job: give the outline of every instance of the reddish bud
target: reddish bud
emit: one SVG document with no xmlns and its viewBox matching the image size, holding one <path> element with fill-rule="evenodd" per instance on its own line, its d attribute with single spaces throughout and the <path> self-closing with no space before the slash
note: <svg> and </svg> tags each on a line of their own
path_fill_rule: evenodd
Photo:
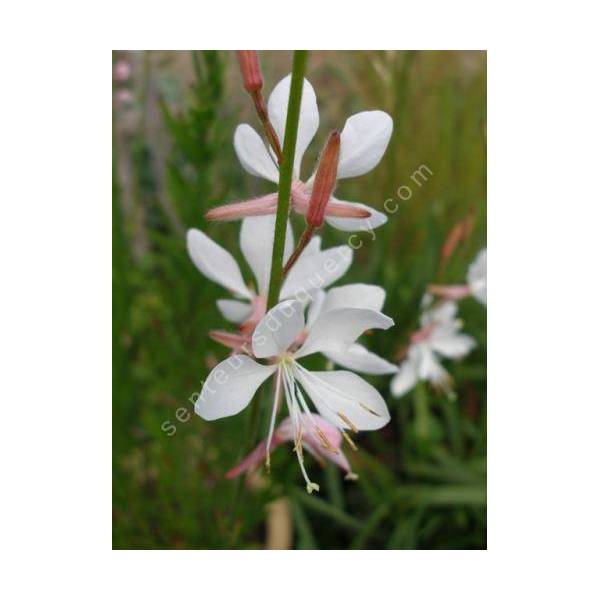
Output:
<svg viewBox="0 0 600 600">
<path fill-rule="evenodd" d="M 211 209 L 205 214 L 205 218 L 210 221 L 230 221 L 244 218 L 250 216 L 259 216 L 276 213 L 278 195 L 275 193 L 264 196 L 221 206 Z"/>
<path fill-rule="evenodd" d="M 471 288 L 467 285 L 439 285 L 433 284 L 428 286 L 428 292 L 441 297 L 447 300 L 460 300 L 471 295 Z"/>
<path fill-rule="evenodd" d="M 446 238 L 442 247 L 441 254 L 441 260 L 442 266 L 445 266 L 451 257 L 463 236 L 463 222 L 461 221 L 453 226 Z"/>
<path fill-rule="evenodd" d="M 444 269 L 447 264 L 454 253 L 459 244 L 465 244 L 468 240 L 471 234 L 473 227 L 475 214 L 473 208 L 471 208 L 468 215 L 462 220 L 455 224 L 445 239 L 441 252 L 440 270 Z"/>
<path fill-rule="evenodd" d="M 237 352 L 251 348 L 251 338 L 242 334 L 233 333 L 219 330 L 209 331 L 209 337 L 215 341 Z"/>
<path fill-rule="evenodd" d="M 307 224 L 311 228 L 318 228 L 323 224 L 325 211 L 336 183 L 340 149 L 340 132 L 334 131 L 330 136 L 320 159 L 316 174 L 311 196 L 306 217 Z"/>
<path fill-rule="evenodd" d="M 257 51 L 253 50 L 238 50 L 236 52 L 244 84 L 244 87 L 248 93 L 256 92 L 262 89 L 263 81 L 261 74 Z"/>
</svg>

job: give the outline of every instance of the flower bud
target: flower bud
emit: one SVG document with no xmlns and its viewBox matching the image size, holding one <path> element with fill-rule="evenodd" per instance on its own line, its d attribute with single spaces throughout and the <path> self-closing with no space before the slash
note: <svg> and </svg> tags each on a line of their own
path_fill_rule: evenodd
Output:
<svg viewBox="0 0 600 600">
<path fill-rule="evenodd" d="M 330 136 L 320 159 L 316 174 L 311 196 L 306 217 L 306 220 L 309 227 L 314 228 L 320 227 L 323 223 L 326 208 L 336 183 L 340 149 L 340 132 L 334 131 Z"/>
<path fill-rule="evenodd" d="M 261 75 L 257 51 L 253 50 L 238 50 L 236 52 L 244 84 L 245 90 L 249 93 L 257 92 L 262 89 L 263 84 L 263 80 Z"/>
</svg>

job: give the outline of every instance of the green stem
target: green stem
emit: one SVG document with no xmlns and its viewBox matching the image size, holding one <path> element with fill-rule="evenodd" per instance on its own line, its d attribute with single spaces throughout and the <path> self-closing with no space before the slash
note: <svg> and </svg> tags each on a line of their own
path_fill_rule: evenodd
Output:
<svg viewBox="0 0 600 600">
<path fill-rule="evenodd" d="M 289 210 L 294 159 L 297 137 L 303 84 L 308 54 L 306 50 L 294 50 L 291 82 L 283 146 L 283 158 L 280 168 L 278 202 L 276 217 L 269 290 L 267 305 L 267 310 L 273 307 L 278 301 L 282 281 L 283 259 L 288 215 Z"/>
</svg>

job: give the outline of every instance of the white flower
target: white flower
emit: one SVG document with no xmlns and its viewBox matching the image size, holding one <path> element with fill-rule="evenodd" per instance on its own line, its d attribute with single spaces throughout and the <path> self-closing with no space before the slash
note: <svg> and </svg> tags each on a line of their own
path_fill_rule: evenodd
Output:
<svg viewBox="0 0 600 600">
<path fill-rule="evenodd" d="M 275 215 L 269 215 L 261 217 L 248 217 L 243 220 L 240 232 L 240 245 L 243 256 L 254 274 L 257 286 L 256 291 L 248 287 L 244 281 L 238 264 L 231 254 L 213 241 L 201 231 L 194 229 L 189 230 L 187 236 L 187 245 L 189 254 L 196 267 L 208 278 L 224 287 L 242 300 L 222 299 L 217 301 L 217 306 L 225 318 L 231 322 L 242 323 L 253 317 L 256 323 L 264 315 L 269 284 L 271 265 Z M 320 237 L 314 237 L 289 273 L 281 290 L 280 299 L 297 298 L 305 301 L 309 300 L 314 289 L 327 287 L 344 275 L 350 266 L 353 254 L 351 249 L 346 245 L 320 250 Z M 293 238 L 291 228 L 288 223 L 285 245 L 284 263 L 293 250 Z"/>
<path fill-rule="evenodd" d="M 382 110 L 360 112 L 347 119 L 340 140 L 340 155 L 336 179 L 350 178 L 367 173 L 378 164 L 386 149 L 393 129 L 392 118 Z M 303 88 L 297 142 L 295 152 L 291 201 L 292 207 L 298 214 L 306 214 L 314 180 L 314 173 L 305 183 L 299 179 L 302 157 L 318 128 L 319 116 L 315 93 L 311 84 L 305 78 Z M 237 155 L 243 167 L 253 175 L 278 183 L 279 173 L 272 153 L 268 150 L 257 132 L 249 124 L 240 124 L 235 131 L 234 144 Z M 335 228 L 345 231 L 357 231 L 373 229 L 387 222 L 387 216 L 364 204 L 344 201 L 332 196 L 325 211 L 326 221 Z M 205 216 L 209 219 L 234 219 L 245 215 L 268 214 L 276 211 L 277 194 L 270 194 L 259 198 L 211 209 Z M 268 115 L 281 142 L 283 141 L 291 79 L 290 74 L 277 84 L 268 100 Z M 362 217 L 348 216 L 362 213 L 369 216 Z"/>
<path fill-rule="evenodd" d="M 467 282 L 473 296 L 480 302 L 485 305 L 487 304 L 487 249 L 483 248 L 479 253 L 474 261 L 469 267 L 467 275 Z"/>
<path fill-rule="evenodd" d="M 275 394 L 267 443 L 268 452 L 273 434 L 279 394 L 283 391 L 291 419 L 297 457 L 309 492 L 319 488 L 309 479 L 304 466 L 301 449 L 304 435 L 301 418 L 312 419 L 304 393 L 309 397 L 319 413 L 347 437 L 346 428 L 354 431 L 379 429 L 389 421 L 390 416 L 385 402 L 377 390 L 357 375 L 348 371 L 310 372 L 297 361 L 316 352 L 339 352 L 351 345 L 365 330 L 374 328 L 387 329 L 394 324 L 390 318 L 376 311 L 356 308 L 343 308 L 324 312 L 315 321 L 306 338 L 300 346 L 295 342 L 305 327 L 303 304 L 296 300 L 285 300 L 269 311 L 258 324 L 252 337 L 252 350 L 256 359 L 270 359 L 270 364 L 262 365 L 247 355 L 236 354 L 221 362 L 211 371 L 195 404 L 195 412 L 208 421 L 237 414 L 249 404 L 260 385 L 273 374 L 276 378 Z M 314 430 L 320 437 L 318 424 L 313 422 Z"/>
<path fill-rule="evenodd" d="M 431 285 L 427 288 L 430 292 L 448 300 L 460 300 L 467 297 L 472 296 L 484 305 L 487 305 L 487 251 L 485 247 L 479 253 L 474 261 L 468 268 L 466 285 Z"/>
<path fill-rule="evenodd" d="M 343 308 L 355 308 L 368 309 L 381 312 L 385 299 L 385 290 L 379 286 L 364 284 L 350 284 L 332 288 L 327 292 L 320 290 L 316 291 L 313 302 L 309 306 L 307 318 L 306 331 L 310 331 L 317 318 L 328 311 Z M 368 374 L 380 375 L 398 372 L 397 366 L 387 361 L 358 343 L 355 343 L 340 351 L 324 351 L 323 354 L 334 363 L 343 367 Z"/>
<path fill-rule="evenodd" d="M 456 319 L 457 305 L 453 302 L 445 302 L 440 305 L 424 312 L 421 317 L 421 329 L 412 335 L 407 357 L 400 366 L 398 374 L 391 380 L 391 393 L 398 398 L 414 387 L 419 380 L 428 381 L 451 396 L 451 378 L 440 362 L 440 357 L 459 359 L 463 357 L 475 347 L 475 342 L 473 338 L 459 332 L 462 327 L 461 321 Z"/>
</svg>

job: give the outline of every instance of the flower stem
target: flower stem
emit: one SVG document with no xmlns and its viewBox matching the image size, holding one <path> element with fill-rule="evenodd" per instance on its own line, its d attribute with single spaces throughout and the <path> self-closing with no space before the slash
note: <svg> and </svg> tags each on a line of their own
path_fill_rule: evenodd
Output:
<svg viewBox="0 0 600 600">
<path fill-rule="evenodd" d="M 307 51 L 302 49 L 294 51 L 290 91 L 283 144 L 283 158 L 280 168 L 278 200 L 272 258 L 267 310 L 273 307 L 278 301 L 282 281 L 283 259 L 288 215 L 289 210 L 294 160 L 302 95 L 302 91 L 307 60 Z"/>
</svg>

